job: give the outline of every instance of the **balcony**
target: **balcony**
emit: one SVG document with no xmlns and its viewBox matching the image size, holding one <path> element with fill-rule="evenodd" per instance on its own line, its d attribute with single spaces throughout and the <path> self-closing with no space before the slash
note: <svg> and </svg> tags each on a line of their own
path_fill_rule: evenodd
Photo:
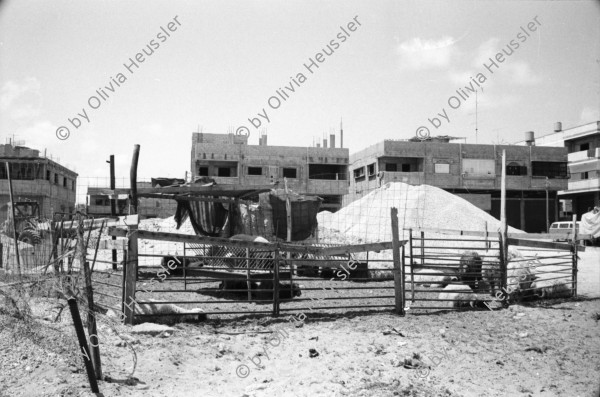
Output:
<svg viewBox="0 0 600 397">
<path fill-rule="evenodd" d="M 568 155 L 568 159 L 569 163 L 571 163 L 588 160 L 593 159 L 599 159 L 600 157 L 600 148 L 596 148 L 594 149 L 584 150 L 582 151 L 570 153 Z"/>
<path fill-rule="evenodd" d="M 340 195 L 344 195 L 348 193 L 349 189 L 348 180 L 332 180 L 310 179 L 308 182 L 306 192 L 308 194 L 315 194 Z"/>
<path fill-rule="evenodd" d="M 382 180 L 382 184 L 390 182 L 400 182 L 413 185 L 418 185 L 424 183 L 424 172 L 401 172 L 385 171 Z"/>
<path fill-rule="evenodd" d="M 570 181 L 568 183 L 568 191 L 595 191 L 600 190 L 600 181 L 599 177 L 594 179 L 590 179 Z"/>
<path fill-rule="evenodd" d="M 232 184 L 236 185 L 240 183 L 240 181 L 238 177 L 218 177 L 214 176 L 216 177 L 210 177 L 215 180 L 218 185 L 220 184 L 227 185 L 232 185 Z"/>
</svg>

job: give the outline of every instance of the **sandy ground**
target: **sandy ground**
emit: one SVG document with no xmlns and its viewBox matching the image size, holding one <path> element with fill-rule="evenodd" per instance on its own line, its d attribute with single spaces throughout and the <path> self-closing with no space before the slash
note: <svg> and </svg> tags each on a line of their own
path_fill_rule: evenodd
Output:
<svg viewBox="0 0 600 397">
<path fill-rule="evenodd" d="M 172 330 L 155 335 L 137 334 L 135 328 L 113 324 L 108 320 L 99 321 L 99 333 L 105 381 L 98 382 L 103 396 L 396 396 L 597 396 L 600 380 L 600 249 L 589 247 L 580 256 L 578 279 L 579 299 L 540 301 L 496 311 L 442 312 L 419 313 L 411 310 L 404 318 L 385 311 L 376 312 L 329 310 L 328 314 L 304 310 L 305 318 L 297 310 L 293 321 L 288 314 L 275 319 L 267 315 L 257 317 L 213 316 L 203 323 L 174 325 Z M 0 313 L 0 396 L 91 396 L 68 313 L 64 313 L 59 322 L 53 322 L 60 300 L 35 298 L 31 300 L 35 321 L 29 324 Z M 392 293 L 387 290 L 369 289 L 375 286 L 387 286 L 389 282 L 363 283 L 365 296 Z M 406 368 L 403 360 L 417 357 L 425 365 L 416 369 Z M 318 280 L 313 285 L 330 284 L 337 289 L 344 283 Z M 306 306 L 306 301 L 283 304 L 284 308 Z M 246 304 L 257 310 L 270 310 L 269 305 Z M 214 310 L 228 308 L 226 304 L 214 304 Z"/>
<path fill-rule="evenodd" d="M 125 383 L 133 364 L 131 350 L 114 334 L 103 337 L 102 350 L 105 373 L 115 380 L 99 384 L 104 396 L 443 396 L 595 396 L 599 387 L 600 355 L 599 300 L 527 306 L 516 305 L 501 311 L 454 312 L 400 317 L 389 313 L 331 316 L 308 314 L 304 321 L 241 319 L 226 321 L 210 321 L 202 325 L 184 324 L 175 326 L 173 331 L 159 336 L 139 335 L 124 330 L 137 354 L 136 381 Z M 62 343 L 57 347 L 57 339 L 43 341 L 14 333 L 4 328 L 1 333 L 2 348 L 0 380 L 4 396 L 91 396 L 81 363 L 66 350 L 75 348 L 69 337 L 69 323 L 52 325 L 63 331 Z M 416 355 L 430 368 L 408 369 L 402 365 L 404 358 Z M 10 325 L 5 317 L 1 319 L 4 326 Z M 311 358 L 310 348 L 319 353 Z"/>
</svg>

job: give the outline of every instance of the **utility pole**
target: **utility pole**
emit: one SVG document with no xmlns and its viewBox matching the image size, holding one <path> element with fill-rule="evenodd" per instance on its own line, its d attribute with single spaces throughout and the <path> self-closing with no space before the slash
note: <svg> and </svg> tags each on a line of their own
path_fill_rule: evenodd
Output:
<svg viewBox="0 0 600 397">
<path fill-rule="evenodd" d="M 115 181 L 115 172 L 114 155 L 110 155 L 110 159 L 108 162 L 110 165 L 110 188 L 112 192 L 112 196 L 110 200 L 111 210 L 111 217 L 115 217 L 116 215 Z M 117 250 L 113 248 L 112 251 L 112 266 L 113 270 L 117 270 Z M 112 240 L 116 240 L 116 236 L 112 236 Z"/>
<path fill-rule="evenodd" d="M 546 177 L 545 185 L 546 201 L 546 233 L 549 233 L 550 224 L 549 223 L 549 194 L 548 190 L 549 186 L 549 179 L 547 175 Z"/>
</svg>

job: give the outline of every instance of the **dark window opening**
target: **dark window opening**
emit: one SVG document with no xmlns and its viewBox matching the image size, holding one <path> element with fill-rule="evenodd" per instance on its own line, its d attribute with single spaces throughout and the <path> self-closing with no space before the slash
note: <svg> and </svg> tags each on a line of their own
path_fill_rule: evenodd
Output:
<svg viewBox="0 0 600 397">
<path fill-rule="evenodd" d="M 58 184 L 58 174 L 54 174 L 54 184 Z"/>
<path fill-rule="evenodd" d="M 397 164 L 393 163 L 386 163 L 385 166 L 385 171 L 392 172 L 396 172 L 397 170 Z"/>
<path fill-rule="evenodd" d="M 582 172 L 581 174 L 581 178 L 579 178 L 583 180 L 585 179 L 589 179 L 589 173 L 587 172 Z"/>
<path fill-rule="evenodd" d="M 198 170 L 198 175 L 201 176 L 208 176 L 209 174 L 209 168 L 207 167 L 199 167 Z"/>
<path fill-rule="evenodd" d="M 532 161 L 532 176 L 536 177 L 561 178 L 568 178 L 568 170 L 566 162 L 558 162 Z"/>
<path fill-rule="evenodd" d="M 580 151 L 589 150 L 590 146 L 589 143 L 585 143 L 580 145 Z"/>
<path fill-rule="evenodd" d="M 512 162 L 507 165 L 506 170 L 506 174 L 508 175 L 512 175 L 516 176 L 521 175 L 527 175 L 527 168 L 526 166 L 522 166 L 517 163 Z"/>
<path fill-rule="evenodd" d="M 65 176 L 63 179 L 63 187 L 67 188 L 65 187 L 67 187 L 67 182 L 68 180 Z"/>
<path fill-rule="evenodd" d="M 353 171 L 354 177 L 355 179 L 364 178 L 365 174 L 364 173 L 364 167 L 359 167 L 361 168 L 358 168 Z"/>
<path fill-rule="evenodd" d="M 46 180 L 50 181 L 51 179 L 51 173 L 48 169 L 46 172 Z"/>
<path fill-rule="evenodd" d="M 309 179 L 332 180 L 347 180 L 347 174 L 348 170 L 346 166 L 342 165 L 332 164 L 309 164 Z"/>
<path fill-rule="evenodd" d="M 370 176 L 374 176 L 375 174 L 375 163 L 374 163 L 367 165 L 368 175 Z"/>
<path fill-rule="evenodd" d="M 297 178 L 297 169 L 295 168 L 283 168 L 283 177 L 288 178 Z"/>
<path fill-rule="evenodd" d="M 220 177 L 230 177 L 232 173 L 231 170 L 231 168 L 227 167 L 219 167 L 218 170 L 217 176 Z"/>
<path fill-rule="evenodd" d="M 402 164 L 402 172 L 410 172 L 410 164 Z"/>
<path fill-rule="evenodd" d="M 258 176 L 262 175 L 262 167 L 248 167 L 248 175 L 251 175 Z"/>
<path fill-rule="evenodd" d="M 26 163 L 9 163 L 11 180 L 35 180 L 35 165 Z M 5 163 L 0 163 L 0 179 L 8 179 L 8 175 L 6 171 Z"/>
</svg>

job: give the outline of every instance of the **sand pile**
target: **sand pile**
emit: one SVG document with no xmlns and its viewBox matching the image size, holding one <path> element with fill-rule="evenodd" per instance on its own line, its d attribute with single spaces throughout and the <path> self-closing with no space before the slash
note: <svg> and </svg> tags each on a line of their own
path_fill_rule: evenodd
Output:
<svg viewBox="0 0 600 397">
<path fill-rule="evenodd" d="M 354 244 L 392 241 L 390 208 L 394 207 L 398 209 L 399 229 L 400 240 L 408 240 L 410 231 L 402 229 L 445 229 L 469 231 L 487 231 L 495 238 L 500 227 L 500 221 L 467 201 L 439 188 L 427 185 L 414 186 L 396 182 L 387 184 L 345 207 L 336 213 L 324 212 L 318 214 L 319 230 L 319 241 L 324 243 L 341 244 Z M 456 241 L 429 241 L 425 242 L 426 255 L 448 254 L 460 256 L 461 251 L 476 251 L 483 256 L 496 255 L 498 251 L 488 250 L 485 242 Z M 389 269 L 393 266 L 391 249 L 377 253 L 369 252 L 369 269 Z M 425 238 L 449 238 L 460 239 L 460 236 L 426 232 Z M 366 253 L 358 253 L 354 256 L 360 260 L 366 259 Z M 371 271 L 371 276 L 376 277 L 384 274 L 377 271 Z M 436 263 L 437 259 L 428 259 L 427 263 Z M 519 230 L 509 227 L 509 232 L 519 232 Z M 410 256 L 406 243 L 406 255 Z M 415 242 L 415 246 L 419 246 L 420 242 Z M 418 234 L 413 231 L 413 237 Z"/>
<path fill-rule="evenodd" d="M 390 207 L 397 207 L 401 239 L 403 234 L 403 228 L 450 229 L 468 231 L 482 231 L 497 232 L 500 227 L 500 221 L 492 216 L 463 199 L 439 188 L 427 185 L 414 186 L 398 182 L 387 184 L 345 207 L 336 213 L 324 212 L 318 214 L 319 228 L 319 236 L 324 242 L 337 243 L 346 243 L 392 241 Z M 519 231 L 509 227 L 509 232 Z M 409 234 L 404 233 L 404 238 Z"/>
</svg>

